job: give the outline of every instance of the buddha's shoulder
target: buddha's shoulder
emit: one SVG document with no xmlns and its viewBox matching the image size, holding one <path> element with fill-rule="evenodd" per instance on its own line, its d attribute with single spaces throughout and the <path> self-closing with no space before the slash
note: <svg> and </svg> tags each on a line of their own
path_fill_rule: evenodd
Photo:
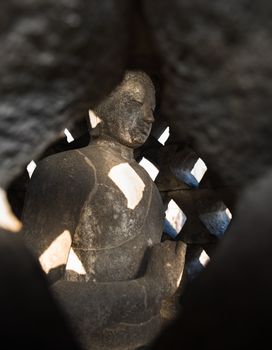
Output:
<svg viewBox="0 0 272 350">
<path fill-rule="evenodd" d="M 50 174 L 55 176 L 60 176 L 62 177 L 66 175 L 68 176 L 73 175 L 77 175 L 83 174 L 87 172 L 92 172 L 91 162 L 90 157 L 88 157 L 82 149 L 74 149 L 76 150 L 71 150 L 54 154 L 47 157 L 39 161 L 37 165 L 37 169 L 35 170 L 34 174 L 46 176 Z"/>
</svg>

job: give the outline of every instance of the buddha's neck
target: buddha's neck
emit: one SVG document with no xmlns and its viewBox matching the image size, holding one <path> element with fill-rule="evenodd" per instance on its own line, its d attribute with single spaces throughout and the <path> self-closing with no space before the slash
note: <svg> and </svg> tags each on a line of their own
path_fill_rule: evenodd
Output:
<svg viewBox="0 0 272 350">
<path fill-rule="evenodd" d="M 119 142 L 110 137 L 106 135 L 103 135 L 92 141 L 91 143 L 101 147 L 105 147 L 108 151 L 113 152 L 120 155 L 123 158 L 129 161 L 135 160 L 134 159 L 134 152 L 133 148 L 120 144 Z"/>
</svg>

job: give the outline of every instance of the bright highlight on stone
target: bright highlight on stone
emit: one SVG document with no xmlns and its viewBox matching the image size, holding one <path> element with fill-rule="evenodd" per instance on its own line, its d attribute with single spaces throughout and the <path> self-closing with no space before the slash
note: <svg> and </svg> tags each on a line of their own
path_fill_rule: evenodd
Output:
<svg viewBox="0 0 272 350">
<path fill-rule="evenodd" d="M 7 195 L 4 189 L 0 188 L 0 227 L 6 230 L 14 232 L 18 232 L 21 229 L 22 225 L 21 223 L 16 217 L 13 213 L 8 201 Z"/>
<path fill-rule="evenodd" d="M 199 184 L 200 182 L 204 176 L 207 170 L 207 167 L 203 160 L 200 157 L 195 164 L 192 170 L 191 169 L 191 173 L 195 178 L 198 182 Z"/>
<path fill-rule="evenodd" d="M 171 199 L 168 205 L 168 207 L 165 213 L 167 221 L 171 224 L 172 228 L 176 231 L 176 234 L 179 234 L 187 219 L 186 215 L 184 213 L 176 203 L 173 199 Z"/>
<path fill-rule="evenodd" d="M 127 208 L 133 209 L 139 204 L 143 196 L 143 193 L 145 188 L 145 184 L 132 167 L 127 163 L 123 163 L 113 167 L 110 171 L 108 175 L 109 177 L 117 186 L 120 189 L 127 199 Z"/>
<path fill-rule="evenodd" d="M 231 221 L 232 218 L 232 214 L 228 208 L 227 208 L 225 212 L 226 212 L 226 214 Z"/>
<path fill-rule="evenodd" d="M 158 140 L 162 145 L 165 145 L 165 143 L 170 136 L 170 131 L 169 126 L 168 126 L 161 135 Z"/>
<path fill-rule="evenodd" d="M 89 110 L 89 116 L 91 127 L 94 128 L 100 123 L 103 121 L 91 110 Z"/>
<path fill-rule="evenodd" d="M 59 235 L 41 255 L 39 258 L 40 263 L 44 271 L 47 273 L 52 269 L 63 265 L 66 265 L 72 241 L 70 232 L 66 229 L 64 232 Z"/>
<path fill-rule="evenodd" d="M 154 181 L 159 173 L 159 171 L 156 166 L 144 157 L 143 157 L 139 164 L 140 165 L 145 169 L 153 181 Z"/>
<path fill-rule="evenodd" d="M 81 275 L 86 275 L 86 271 L 82 263 L 79 258 L 76 254 L 72 247 L 69 253 L 68 261 L 66 266 L 66 270 L 74 271 L 75 272 Z"/>
<path fill-rule="evenodd" d="M 27 169 L 29 176 L 29 178 L 31 178 L 33 173 L 37 166 L 35 162 L 35 161 L 32 160 L 29 164 L 28 163 Z"/>
<path fill-rule="evenodd" d="M 70 143 L 74 141 L 74 139 L 72 135 L 68 129 L 66 128 L 64 131 L 65 136 L 66 134 L 67 142 Z"/>
<path fill-rule="evenodd" d="M 210 260 L 210 258 L 205 251 L 206 250 L 203 250 L 199 258 L 199 263 L 200 261 L 201 265 L 205 267 L 209 262 Z"/>
</svg>

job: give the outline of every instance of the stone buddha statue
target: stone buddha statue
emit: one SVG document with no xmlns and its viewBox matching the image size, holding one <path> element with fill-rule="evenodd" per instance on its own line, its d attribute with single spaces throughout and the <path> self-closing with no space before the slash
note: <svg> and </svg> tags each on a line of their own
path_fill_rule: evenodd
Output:
<svg viewBox="0 0 272 350">
<path fill-rule="evenodd" d="M 153 113 L 155 106 L 155 92 L 151 81 L 147 75 L 141 72 L 128 72 L 119 86 L 90 113 L 91 142 L 87 147 L 56 154 L 41 161 L 35 171 L 31 180 L 26 198 L 23 216 L 25 241 L 37 257 L 52 283 L 52 289 L 64 309 L 84 349 L 134 349 L 149 343 L 161 329 L 163 322 L 160 311 L 162 301 L 175 293 L 183 271 L 185 251 L 185 245 L 170 241 L 161 243 L 163 226 L 164 212 L 160 194 L 148 174 L 135 160 L 133 156 L 134 149 L 142 145 L 148 137 L 154 120 Z"/>
</svg>

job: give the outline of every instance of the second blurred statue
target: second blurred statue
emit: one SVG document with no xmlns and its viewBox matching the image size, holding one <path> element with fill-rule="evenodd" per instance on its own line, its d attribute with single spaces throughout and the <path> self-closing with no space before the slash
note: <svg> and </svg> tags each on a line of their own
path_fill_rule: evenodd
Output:
<svg viewBox="0 0 272 350">
<path fill-rule="evenodd" d="M 57 154 L 49 157 L 40 162 L 31 180 L 26 199 L 23 218 L 25 240 L 37 257 L 52 283 L 52 289 L 65 311 L 84 349 L 135 349 L 151 342 L 164 324 L 160 313 L 162 301 L 175 293 L 183 271 L 185 247 L 182 243 L 168 242 L 161 243 L 164 214 L 162 203 L 158 190 L 145 170 L 134 160 L 133 151 L 144 143 L 150 134 L 155 106 L 155 93 L 153 85 L 148 76 L 141 72 L 128 72 L 121 83 L 90 115 L 92 141 L 88 147 Z"/>
</svg>

